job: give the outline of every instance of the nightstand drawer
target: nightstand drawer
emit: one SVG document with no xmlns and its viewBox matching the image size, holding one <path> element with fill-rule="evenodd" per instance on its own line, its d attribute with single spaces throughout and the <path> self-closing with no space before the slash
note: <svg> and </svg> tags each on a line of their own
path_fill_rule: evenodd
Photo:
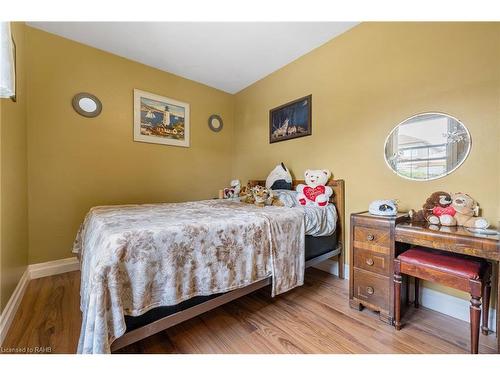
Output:
<svg viewBox="0 0 500 375">
<path fill-rule="evenodd" d="M 354 253 L 353 258 L 355 267 L 363 269 L 369 271 L 389 276 L 390 267 L 389 262 L 389 256 L 379 253 L 361 249 L 354 248 Z"/>
<path fill-rule="evenodd" d="M 389 254 L 390 242 L 390 234 L 388 230 L 382 230 L 369 227 L 355 226 L 354 231 L 354 247 L 385 254 Z"/>
<path fill-rule="evenodd" d="M 354 297 L 365 302 L 370 304 L 372 308 L 384 311 L 389 311 L 389 300 L 390 294 L 389 290 L 390 286 L 390 281 L 388 277 L 383 276 L 355 268 L 354 271 L 354 280 L 353 287 Z"/>
</svg>

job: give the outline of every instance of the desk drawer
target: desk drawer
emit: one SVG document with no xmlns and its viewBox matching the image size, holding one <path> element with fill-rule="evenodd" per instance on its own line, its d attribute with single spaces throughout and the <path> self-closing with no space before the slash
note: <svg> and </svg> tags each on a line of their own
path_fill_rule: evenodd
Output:
<svg viewBox="0 0 500 375">
<path fill-rule="evenodd" d="M 353 287 L 354 297 L 358 299 L 366 302 L 372 305 L 372 308 L 376 308 L 382 311 L 389 311 L 390 287 L 391 286 L 389 277 L 382 276 L 374 273 L 365 271 L 354 267 L 354 274 Z"/>
<path fill-rule="evenodd" d="M 354 251 L 353 258 L 355 267 L 387 276 L 389 276 L 390 270 L 389 258 L 388 255 L 383 254 L 366 250 L 354 248 L 353 251 Z"/>
<path fill-rule="evenodd" d="M 354 231 L 354 247 L 376 252 L 384 254 L 389 254 L 390 242 L 390 234 L 389 230 L 382 230 L 369 227 L 355 226 Z"/>
</svg>

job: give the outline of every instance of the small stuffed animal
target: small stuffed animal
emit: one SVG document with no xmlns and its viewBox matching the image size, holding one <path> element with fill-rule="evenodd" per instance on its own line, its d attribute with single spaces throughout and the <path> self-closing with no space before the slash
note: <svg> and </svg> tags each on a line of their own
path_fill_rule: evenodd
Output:
<svg viewBox="0 0 500 375">
<path fill-rule="evenodd" d="M 247 185 L 242 187 L 240 191 L 240 201 L 244 203 L 248 203 L 252 204 L 256 202 L 255 201 L 252 192 L 251 187 L 248 183 Z"/>
<path fill-rule="evenodd" d="M 331 176 L 331 172 L 328 170 L 306 170 L 305 175 L 305 179 L 306 185 L 300 184 L 295 188 L 298 193 L 297 199 L 300 205 L 316 205 L 321 207 L 327 205 L 330 197 L 333 193 L 332 188 L 326 185 Z"/>
<path fill-rule="evenodd" d="M 231 183 L 231 187 L 229 188 L 225 188 L 223 192 L 223 195 L 225 199 L 238 197 L 240 194 L 241 185 L 239 180 L 232 180 Z"/>
<path fill-rule="evenodd" d="M 252 196 L 253 196 L 255 205 L 263 207 L 266 203 L 269 197 L 269 190 L 259 185 L 257 185 L 251 188 Z"/>
<path fill-rule="evenodd" d="M 412 220 L 417 222 L 426 221 L 432 224 L 439 225 L 455 225 L 454 220 L 455 210 L 451 206 L 452 200 L 450 194 L 442 191 L 438 191 L 433 193 L 426 201 L 422 207 L 422 209 L 416 212 L 414 210 L 410 210 L 410 216 Z"/>
<path fill-rule="evenodd" d="M 276 206 L 284 206 L 283 202 L 279 198 L 275 196 L 272 190 L 259 185 L 255 185 L 249 189 L 250 195 L 245 196 L 241 201 L 245 203 L 252 203 L 260 207 L 269 206 L 271 205 Z"/>
<path fill-rule="evenodd" d="M 484 218 L 478 216 L 479 212 L 479 206 L 469 195 L 462 193 L 456 193 L 451 195 L 452 202 L 451 205 L 456 212 L 454 216 L 455 221 L 457 225 L 463 226 L 471 228 L 478 228 L 485 229 L 489 227 L 489 222 Z"/>
</svg>

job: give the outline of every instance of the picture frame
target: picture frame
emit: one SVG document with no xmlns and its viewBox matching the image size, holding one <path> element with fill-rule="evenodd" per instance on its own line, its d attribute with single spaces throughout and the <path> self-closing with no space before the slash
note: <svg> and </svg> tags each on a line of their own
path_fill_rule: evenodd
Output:
<svg viewBox="0 0 500 375">
<path fill-rule="evenodd" d="M 190 147 L 190 104 L 134 88 L 134 141 L 167 145 L 185 147 Z"/>
<path fill-rule="evenodd" d="M 14 102 L 17 102 L 17 49 L 16 44 L 14 38 L 12 38 L 12 50 L 14 66 L 14 95 L 9 98 Z"/>
<path fill-rule="evenodd" d="M 270 110 L 269 113 L 269 143 L 273 143 L 301 137 L 307 136 L 312 134 L 312 95 L 308 95 L 292 101 Z"/>
</svg>

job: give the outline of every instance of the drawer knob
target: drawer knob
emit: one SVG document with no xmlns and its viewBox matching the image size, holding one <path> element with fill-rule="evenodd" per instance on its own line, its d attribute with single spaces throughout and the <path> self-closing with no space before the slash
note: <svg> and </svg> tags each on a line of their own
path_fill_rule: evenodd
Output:
<svg viewBox="0 0 500 375">
<path fill-rule="evenodd" d="M 368 287 L 367 286 L 366 291 L 369 295 L 373 295 L 374 294 L 374 290 L 373 287 Z"/>
<path fill-rule="evenodd" d="M 375 263 L 374 262 L 372 258 L 367 258 L 366 260 L 366 264 L 370 266 L 371 266 Z"/>
<path fill-rule="evenodd" d="M 373 234 L 368 234 L 367 236 L 367 240 L 369 241 L 373 241 L 375 237 L 374 236 Z"/>
</svg>

